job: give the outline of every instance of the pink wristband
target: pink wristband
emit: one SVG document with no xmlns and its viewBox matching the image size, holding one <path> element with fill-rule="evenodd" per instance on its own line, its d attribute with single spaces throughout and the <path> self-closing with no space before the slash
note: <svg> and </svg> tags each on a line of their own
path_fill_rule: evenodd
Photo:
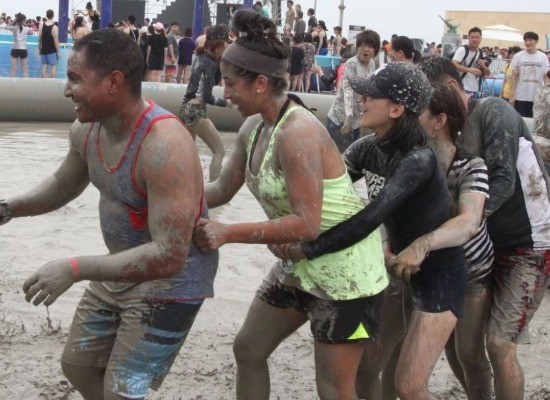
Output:
<svg viewBox="0 0 550 400">
<path fill-rule="evenodd" d="M 69 264 L 72 266 L 71 275 L 75 280 L 80 280 L 80 273 L 79 268 L 78 261 L 76 257 L 72 257 L 74 258 L 69 259 Z"/>
</svg>

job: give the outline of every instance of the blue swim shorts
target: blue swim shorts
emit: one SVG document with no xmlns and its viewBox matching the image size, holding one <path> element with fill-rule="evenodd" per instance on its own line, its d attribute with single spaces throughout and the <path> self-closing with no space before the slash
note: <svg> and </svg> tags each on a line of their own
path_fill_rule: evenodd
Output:
<svg viewBox="0 0 550 400">
<path fill-rule="evenodd" d="M 155 390 L 159 388 L 168 373 L 175 358 L 179 352 L 202 304 L 202 300 L 195 302 L 179 302 L 142 299 L 110 299 L 103 293 L 97 294 L 92 284 L 85 292 L 77 308 L 62 357 L 62 361 L 68 364 L 89 367 L 105 368 L 104 388 L 107 391 L 126 398 L 142 398 L 146 396 L 149 387 Z"/>
<path fill-rule="evenodd" d="M 48 54 L 39 56 L 41 57 L 41 64 L 44 65 L 55 65 L 59 62 L 58 61 L 57 53 L 52 53 Z"/>
</svg>

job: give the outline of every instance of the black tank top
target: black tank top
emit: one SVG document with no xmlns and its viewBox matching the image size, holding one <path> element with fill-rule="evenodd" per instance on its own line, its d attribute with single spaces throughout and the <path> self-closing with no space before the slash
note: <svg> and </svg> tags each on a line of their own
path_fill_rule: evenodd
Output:
<svg viewBox="0 0 550 400">
<path fill-rule="evenodd" d="M 40 48 L 40 54 L 45 55 L 49 54 L 56 53 L 56 49 L 52 32 L 54 24 L 50 25 L 43 24 L 42 29 Z"/>
<path fill-rule="evenodd" d="M 133 38 L 137 43 L 138 41 L 140 36 L 139 33 L 139 29 L 135 28 L 129 30 L 129 36 Z"/>
</svg>

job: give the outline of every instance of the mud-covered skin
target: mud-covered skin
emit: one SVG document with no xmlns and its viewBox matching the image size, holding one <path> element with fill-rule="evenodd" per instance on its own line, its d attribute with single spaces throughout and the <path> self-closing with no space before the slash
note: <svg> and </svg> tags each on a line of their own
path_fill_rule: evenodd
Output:
<svg viewBox="0 0 550 400">
<path fill-rule="evenodd" d="M 274 267 L 275 275 L 284 284 L 296 287 L 319 298 L 339 300 L 349 300 L 379 293 L 387 284 L 386 272 L 383 266 L 383 255 L 381 250 L 379 232 L 375 230 L 361 241 L 358 245 L 337 253 L 328 254 L 314 260 L 303 259 L 285 269 L 280 262 Z M 293 213 L 290 203 L 284 174 L 277 166 L 276 155 L 273 150 L 277 145 L 278 127 L 273 130 L 266 153 L 258 166 L 258 170 L 248 169 L 246 175 L 246 183 L 251 192 L 255 196 L 270 219 L 277 219 Z M 355 191 L 347 174 L 343 171 L 340 177 L 323 181 L 320 232 L 325 231 L 341 221 L 348 219 L 365 206 Z M 259 127 L 250 138 L 248 150 L 249 160 L 254 159 L 254 144 L 259 136 Z M 295 112 L 303 112 L 299 107 L 289 108 L 281 120 L 281 124 Z"/>
<path fill-rule="evenodd" d="M 375 198 L 359 213 L 319 236 L 315 241 L 305 242 L 302 246 L 307 257 L 312 258 L 350 246 L 363 238 L 384 222 L 388 232 L 392 251 L 398 253 L 418 237 L 435 229 L 450 218 L 450 198 L 443 173 L 432 150 L 428 147 L 416 148 L 403 156 L 397 152 L 389 157 L 378 148 L 374 136 L 368 136 L 357 141 L 347 150 L 344 156 L 349 172 L 355 180 L 364 175 L 367 171 L 386 178 L 386 183 Z M 422 265 L 422 269 L 448 264 L 447 260 L 454 259 L 463 261 L 463 254 L 461 248 L 449 248 L 432 252 Z"/>
<path fill-rule="evenodd" d="M 533 248 L 532 229 L 524 202 L 524 195 L 518 173 L 517 164 L 519 149 L 519 139 L 524 138 L 529 142 L 534 143 L 533 137 L 523 119 L 509 104 L 498 98 L 490 97 L 483 99 L 470 99 L 468 105 L 468 116 L 467 121 L 458 140 L 458 146 L 477 156 L 483 158 L 487 165 L 489 178 L 489 197 L 485 207 L 485 213 L 488 218 L 488 229 L 496 250 L 509 250 L 517 248 Z M 547 174 L 543 174 L 546 185 L 546 190 L 542 191 L 536 188 L 531 193 L 537 193 L 541 200 L 546 202 L 549 196 L 550 183 Z M 544 165 L 536 149 L 532 148 L 540 169 L 544 171 Z"/>
<path fill-rule="evenodd" d="M 184 97 L 184 101 L 196 98 L 207 104 L 224 107 L 227 106 L 227 100 L 213 96 L 212 91 L 213 87 L 217 85 L 221 78 L 218 65 L 208 52 L 204 52 L 198 56 L 197 56 L 191 67 L 190 77 L 186 93 Z"/>
<path fill-rule="evenodd" d="M 165 119 L 175 119 L 175 117 L 149 101 L 149 106 L 144 112 L 135 127 L 135 137 L 132 137 L 123 156 L 116 165 L 105 161 L 102 154 L 108 150 L 101 146 L 99 124 L 92 124 L 83 149 L 88 166 L 91 182 L 101 193 L 99 206 L 101 229 L 106 246 L 112 254 L 120 252 L 152 241 L 148 223 L 148 202 L 145 182 L 141 182 L 136 173 L 141 146 L 149 133 L 148 127 Z M 185 268 L 179 273 L 170 277 L 141 283 L 132 292 L 132 296 L 141 295 L 158 299 L 164 298 L 175 299 L 199 299 L 213 296 L 213 280 L 216 273 L 218 257 L 217 252 L 202 253 L 190 242 Z M 94 282 L 91 286 L 99 286 L 107 292 L 116 292 L 122 296 L 124 291 L 135 285 L 123 282 Z M 138 265 L 128 265 L 124 271 L 129 276 L 146 275 L 147 271 L 142 271 Z M 153 154 L 159 163 L 165 162 L 162 154 Z M 154 269 L 163 270 L 167 267 L 160 263 Z M 201 217 L 208 218 L 207 210 L 203 208 Z M 185 169 L 185 163 L 181 162 L 181 174 Z M 171 223 L 168 216 L 165 223 Z M 184 238 L 185 231 L 180 233 Z M 186 186 L 186 181 L 180 183 Z"/>
<path fill-rule="evenodd" d="M 202 184 L 199 159 L 190 137 L 182 133 L 186 130 L 175 118 L 158 120 L 151 126 L 147 138 L 143 140 L 134 168 L 136 185 L 143 189 L 147 199 L 147 225 L 152 241 L 129 248 L 120 248 L 108 255 L 79 257 L 77 274 L 67 259 L 54 261 L 41 268 L 26 281 L 23 287 L 27 302 L 34 298 L 33 303 L 49 305 L 77 280 L 121 282 L 141 282 L 172 277 L 182 271 L 189 249 L 194 221 L 199 215 Z M 84 150 L 84 142 L 92 121 L 101 123 L 101 141 L 103 157 L 108 166 L 116 165 L 125 153 L 126 148 L 131 141 L 132 128 L 148 105 L 140 96 L 134 96 L 126 85 L 122 74 L 117 71 L 105 77 L 101 77 L 87 67 L 86 54 L 78 51 L 72 53 L 69 59 L 68 78 L 64 94 L 74 102 L 78 119 L 72 126 L 69 134 L 70 144 L 68 153 L 58 170 L 30 191 L 9 200 L 10 209 L 15 217 L 44 214 L 59 208 L 78 196 L 90 182 L 90 171 Z"/>
</svg>

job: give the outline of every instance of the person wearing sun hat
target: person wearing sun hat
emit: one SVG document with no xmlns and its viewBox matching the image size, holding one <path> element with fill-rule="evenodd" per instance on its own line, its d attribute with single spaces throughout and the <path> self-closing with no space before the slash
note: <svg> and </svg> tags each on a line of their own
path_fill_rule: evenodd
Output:
<svg viewBox="0 0 550 400">
<path fill-rule="evenodd" d="M 413 309 L 407 334 L 404 340 L 395 377 L 397 393 L 401 399 L 431 398 L 427 385 L 433 369 L 462 311 L 467 272 L 463 249 L 459 247 L 440 249 L 433 248 L 428 234 L 450 218 L 451 205 L 444 173 L 428 143 L 426 135 L 419 121 L 419 116 L 429 104 L 432 88 L 424 73 L 417 67 L 408 63 L 392 62 L 379 69 L 368 78 L 350 78 L 349 83 L 354 91 L 362 96 L 361 127 L 373 129 L 374 134 L 358 139 L 343 154 L 351 179 L 357 180 L 365 176 L 369 184 L 371 201 L 362 211 L 320 235 L 317 239 L 289 246 L 287 251 L 293 259 L 305 257 L 310 259 L 346 248 L 363 239 L 381 224 L 385 225 L 388 234 L 387 263 L 388 270 L 395 278 L 408 280 L 412 296 Z M 397 258 L 392 254 L 398 254 L 418 237 L 424 237 L 422 256 L 429 254 L 418 268 L 395 262 Z M 367 347 L 361 364 L 370 364 L 376 362 L 377 353 L 371 353 Z M 378 342 L 383 342 L 384 334 L 382 326 Z"/>
</svg>

